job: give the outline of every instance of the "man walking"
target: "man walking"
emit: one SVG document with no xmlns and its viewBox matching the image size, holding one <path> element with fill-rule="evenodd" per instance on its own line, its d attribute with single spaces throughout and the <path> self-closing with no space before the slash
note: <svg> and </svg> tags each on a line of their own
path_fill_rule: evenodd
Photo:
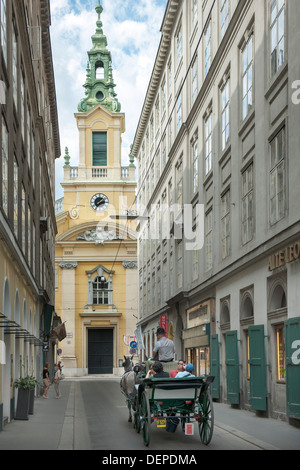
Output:
<svg viewBox="0 0 300 470">
<path fill-rule="evenodd" d="M 157 337 L 157 341 L 153 350 L 153 356 L 157 360 L 161 362 L 169 362 L 173 361 L 174 358 L 175 348 L 173 341 L 169 339 L 165 336 L 165 331 L 162 327 L 158 328 L 156 333 Z"/>
</svg>

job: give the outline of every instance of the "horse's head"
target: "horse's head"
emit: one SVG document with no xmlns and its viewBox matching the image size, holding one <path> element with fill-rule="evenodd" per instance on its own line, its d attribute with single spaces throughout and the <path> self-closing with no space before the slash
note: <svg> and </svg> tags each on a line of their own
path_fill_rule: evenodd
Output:
<svg viewBox="0 0 300 470">
<path fill-rule="evenodd" d="M 123 366 L 125 370 L 125 372 L 131 371 L 133 367 L 133 361 L 132 363 L 133 356 L 129 357 L 126 357 L 124 356 L 125 361 L 123 362 Z"/>
</svg>

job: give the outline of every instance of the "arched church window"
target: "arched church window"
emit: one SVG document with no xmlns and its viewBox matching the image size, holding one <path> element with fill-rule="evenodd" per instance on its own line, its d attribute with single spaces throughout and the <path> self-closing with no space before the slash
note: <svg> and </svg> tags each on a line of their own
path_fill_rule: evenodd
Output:
<svg viewBox="0 0 300 470">
<path fill-rule="evenodd" d="M 95 67 L 96 73 L 96 77 L 97 81 L 99 79 L 104 79 L 104 66 L 102 62 L 97 62 Z"/>
<path fill-rule="evenodd" d="M 102 275 L 95 278 L 93 282 L 93 304 L 98 305 L 106 305 L 108 304 L 109 292 L 109 285 L 108 281 L 105 276 Z"/>
</svg>

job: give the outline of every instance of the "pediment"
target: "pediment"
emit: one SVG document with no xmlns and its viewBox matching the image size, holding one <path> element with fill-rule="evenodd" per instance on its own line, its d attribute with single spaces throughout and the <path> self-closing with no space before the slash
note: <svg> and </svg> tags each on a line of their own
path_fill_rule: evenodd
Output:
<svg viewBox="0 0 300 470">
<path fill-rule="evenodd" d="M 98 245 L 120 240 L 129 241 L 136 241 L 137 239 L 136 233 L 132 230 L 125 226 L 114 222 L 98 222 L 97 225 L 94 221 L 74 226 L 61 234 L 56 239 L 57 242 L 74 242 L 78 243 L 87 242 Z"/>
<path fill-rule="evenodd" d="M 101 120 L 107 124 L 107 121 L 114 121 L 117 119 L 121 121 L 121 128 L 122 133 L 125 132 L 125 113 L 113 113 L 104 107 L 99 104 L 85 113 L 75 113 L 75 117 L 77 120 L 79 125 L 84 122 L 93 120 L 92 123 L 94 123 Z"/>
</svg>

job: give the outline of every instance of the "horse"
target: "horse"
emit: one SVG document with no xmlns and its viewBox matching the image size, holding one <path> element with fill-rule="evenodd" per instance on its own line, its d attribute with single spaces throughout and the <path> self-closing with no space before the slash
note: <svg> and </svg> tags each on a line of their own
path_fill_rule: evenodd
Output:
<svg viewBox="0 0 300 470">
<path fill-rule="evenodd" d="M 128 422 L 132 422 L 132 404 L 137 392 L 136 386 L 139 382 L 137 378 L 137 374 L 140 370 L 140 366 L 133 367 L 133 361 L 132 363 L 133 356 L 129 357 L 124 357 L 125 361 L 123 362 L 123 366 L 125 371 L 121 379 L 120 383 L 121 393 L 125 396 L 129 412 Z"/>
</svg>

